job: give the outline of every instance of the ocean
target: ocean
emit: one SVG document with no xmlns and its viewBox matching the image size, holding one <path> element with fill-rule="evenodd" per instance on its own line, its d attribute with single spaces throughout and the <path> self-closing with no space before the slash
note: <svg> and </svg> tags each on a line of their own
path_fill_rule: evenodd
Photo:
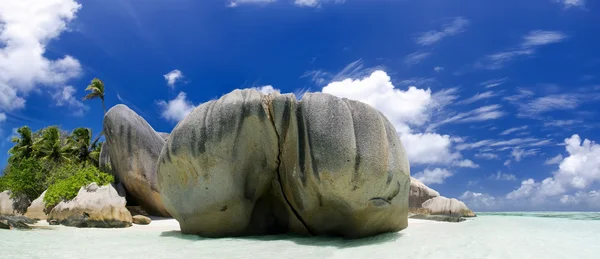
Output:
<svg viewBox="0 0 600 259">
<path fill-rule="evenodd" d="M 339 238 L 288 236 L 290 235 L 255 237 L 210 239 L 180 234 L 177 222 L 171 219 L 155 220 L 148 226 L 135 226 L 125 229 L 81 229 L 58 226 L 51 230 L 40 229 L 23 231 L 0 231 L 0 258 L 84 258 L 88 259 L 143 258 L 282 258 L 417 258 L 472 259 L 493 258 L 539 258 L 550 259 L 559 258 L 600 259 L 600 213 L 556 212 L 512 213 L 478 213 L 479 217 L 460 223 L 450 223 L 416 220 L 410 220 L 408 228 L 398 233 L 391 233 L 358 240 L 346 240 Z"/>
</svg>

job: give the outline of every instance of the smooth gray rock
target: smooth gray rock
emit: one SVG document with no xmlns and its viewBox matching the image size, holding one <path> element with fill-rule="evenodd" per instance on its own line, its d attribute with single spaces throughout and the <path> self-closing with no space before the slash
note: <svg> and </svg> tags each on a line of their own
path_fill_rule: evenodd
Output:
<svg viewBox="0 0 600 259">
<path fill-rule="evenodd" d="M 156 165 L 158 157 L 165 143 L 164 139 L 141 117 L 124 105 L 116 105 L 109 110 L 104 118 L 103 128 L 108 146 L 108 153 L 113 170 L 118 179 L 118 181 L 124 185 L 128 193 L 147 211 L 153 215 L 168 217 L 169 213 L 166 210 L 160 197 L 156 174 L 157 170 Z"/>
<path fill-rule="evenodd" d="M 300 233 L 306 231 L 314 235 L 337 235 L 351 238 L 368 236 L 386 232 L 395 232 L 407 227 L 408 200 L 410 181 L 408 160 L 402 145 L 393 126 L 382 114 L 367 104 L 320 93 L 305 94 L 301 101 L 297 103 L 294 95 L 274 95 L 271 104 L 274 123 L 280 138 L 280 159 L 279 178 L 286 199 L 296 213 L 292 214 L 304 223 L 305 231 L 296 224 L 291 225 L 292 231 Z"/>
<path fill-rule="evenodd" d="M 426 201 L 422 204 L 424 208 L 429 209 L 432 216 L 433 215 L 446 215 L 453 216 L 472 217 L 476 217 L 475 213 L 466 206 L 463 202 L 453 198 L 452 199 L 441 196 L 439 196 Z"/>
<path fill-rule="evenodd" d="M 100 187 L 95 182 L 89 185 L 80 189 L 77 196 L 72 200 L 67 202 L 63 201 L 56 205 L 48 215 L 48 222 L 55 221 L 62 225 L 78 227 L 113 228 L 120 228 L 132 226 L 132 217 L 130 213 L 126 208 L 126 203 L 124 190 L 117 190 L 112 184 Z"/>
<path fill-rule="evenodd" d="M 293 95 L 264 95 L 254 90 L 237 90 L 216 100 L 200 105 L 175 127 L 161 153 L 158 165 L 158 179 L 161 196 L 167 210 L 180 224 L 182 232 L 211 236 L 233 236 L 291 232 L 299 234 L 335 235 L 353 238 L 398 231 L 407 227 L 407 219 L 410 182 L 409 167 L 405 152 L 393 126 L 382 114 L 366 104 L 339 98 L 326 94 L 306 94 L 299 103 Z"/>
<path fill-rule="evenodd" d="M 422 208 L 422 203 L 432 198 L 440 196 L 438 192 L 430 188 L 415 178 L 411 177 L 410 189 L 409 202 L 409 208 Z"/>
<path fill-rule="evenodd" d="M 160 136 L 166 141 L 167 141 L 170 135 L 170 133 L 160 132 L 158 132 L 159 136 Z"/>
<path fill-rule="evenodd" d="M 266 196 L 274 179 L 278 165 L 277 135 L 262 101 L 263 95 L 256 91 L 241 91 L 237 90 L 217 100 L 200 105 L 174 128 L 159 158 L 158 175 L 161 196 L 167 210 L 180 224 L 182 233 L 199 234 L 206 236 L 235 236 L 247 234 L 252 226 L 251 221 L 257 201 Z"/>
<path fill-rule="evenodd" d="M 45 212 L 45 204 L 43 200 L 45 196 L 46 192 L 45 190 L 37 199 L 35 199 L 27 209 L 27 211 L 24 215 L 29 218 L 41 220 L 45 220 L 47 219 L 47 215 Z"/>
</svg>

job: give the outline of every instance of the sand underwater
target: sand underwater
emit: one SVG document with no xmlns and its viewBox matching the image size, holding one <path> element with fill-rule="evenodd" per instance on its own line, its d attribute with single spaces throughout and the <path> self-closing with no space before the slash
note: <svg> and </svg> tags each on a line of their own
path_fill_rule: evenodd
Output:
<svg viewBox="0 0 600 259">
<path fill-rule="evenodd" d="M 0 231 L 0 258 L 111 258 L 248 258 L 431 258 L 543 258 L 548 259 L 559 258 L 600 259 L 600 213 L 479 213 L 479 217 L 460 223 L 437 222 L 411 219 L 408 228 L 398 233 L 391 233 L 357 240 L 317 237 L 310 238 L 285 235 L 256 237 L 212 239 L 180 234 L 177 221 L 170 219 L 156 219 L 148 226 L 135 225 L 125 229 L 82 229 L 60 226 L 49 226 L 51 229 Z M 37 224 L 48 226 L 44 221 Z"/>
</svg>

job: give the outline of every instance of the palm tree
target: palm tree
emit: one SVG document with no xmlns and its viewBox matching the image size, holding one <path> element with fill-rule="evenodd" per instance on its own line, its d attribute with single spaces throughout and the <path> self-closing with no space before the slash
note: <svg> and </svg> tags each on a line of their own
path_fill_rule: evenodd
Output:
<svg viewBox="0 0 600 259">
<path fill-rule="evenodd" d="M 45 160 L 57 162 L 67 161 L 70 160 L 68 156 L 70 152 L 68 144 L 67 146 L 62 140 L 61 142 L 61 137 L 60 130 L 55 126 L 51 126 L 44 129 L 40 138 L 33 143 L 34 147 L 38 152 L 37 156 Z"/>
<path fill-rule="evenodd" d="M 96 78 L 94 78 L 91 83 L 91 84 L 87 86 L 86 91 L 92 91 L 84 97 L 83 100 L 89 100 L 97 98 L 100 98 L 102 103 L 104 114 L 106 114 L 106 109 L 105 105 L 104 100 L 105 91 L 104 84 L 100 79 Z M 100 137 L 103 135 L 103 134 L 102 130 L 100 133 L 93 142 L 91 146 L 95 146 Z"/>
<path fill-rule="evenodd" d="M 28 126 L 23 126 L 16 131 L 21 137 L 13 137 L 12 142 L 16 144 L 9 150 L 9 154 L 12 156 L 9 158 L 9 162 L 18 161 L 22 159 L 31 157 L 33 154 L 33 145 L 34 141 L 33 134 L 31 130 Z"/>
<path fill-rule="evenodd" d="M 85 162 L 90 160 L 90 155 L 92 150 L 91 146 L 91 142 L 92 134 L 91 130 L 87 128 L 76 128 L 67 139 L 67 144 L 73 156 L 81 162 Z"/>
<path fill-rule="evenodd" d="M 85 91 L 92 91 L 84 97 L 83 100 L 89 100 L 98 98 L 101 99 L 102 105 L 104 112 L 105 115 L 106 113 L 106 109 L 104 101 L 104 97 L 105 91 L 104 84 L 100 79 L 96 78 L 94 78 L 91 83 L 92 84 L 88 85 Z"/>
</svg>

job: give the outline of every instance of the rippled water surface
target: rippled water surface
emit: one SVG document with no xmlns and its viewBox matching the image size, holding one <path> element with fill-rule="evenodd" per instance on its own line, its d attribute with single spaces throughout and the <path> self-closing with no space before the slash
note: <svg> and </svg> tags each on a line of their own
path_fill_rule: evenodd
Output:
<svg viewBox="0 0 600 259">
<path fill-rule="evenodd" d="M 180 234 L 176 220 L 156 220 L 149 226 L 137 226 L 127 229 L 82 229 L 58 227 L 51 230 L 13 231 L 0 231 L 0 258 L 84 258 L 88 259 L 141 258 L 293 258 L 442 258 L 543 258 L 548 259 L 559 258 L 600 259 L 600 221 L 597 213 L 481 213 L 479 217 L 462 223 L 445 223 L 411 220 L 409 228 L 398 233 L 392 233 L 359 240 L 346 240 L 335 238 L 309 238 L 290 236 L 278 236 L 210 239 Z"/>
</svg>

